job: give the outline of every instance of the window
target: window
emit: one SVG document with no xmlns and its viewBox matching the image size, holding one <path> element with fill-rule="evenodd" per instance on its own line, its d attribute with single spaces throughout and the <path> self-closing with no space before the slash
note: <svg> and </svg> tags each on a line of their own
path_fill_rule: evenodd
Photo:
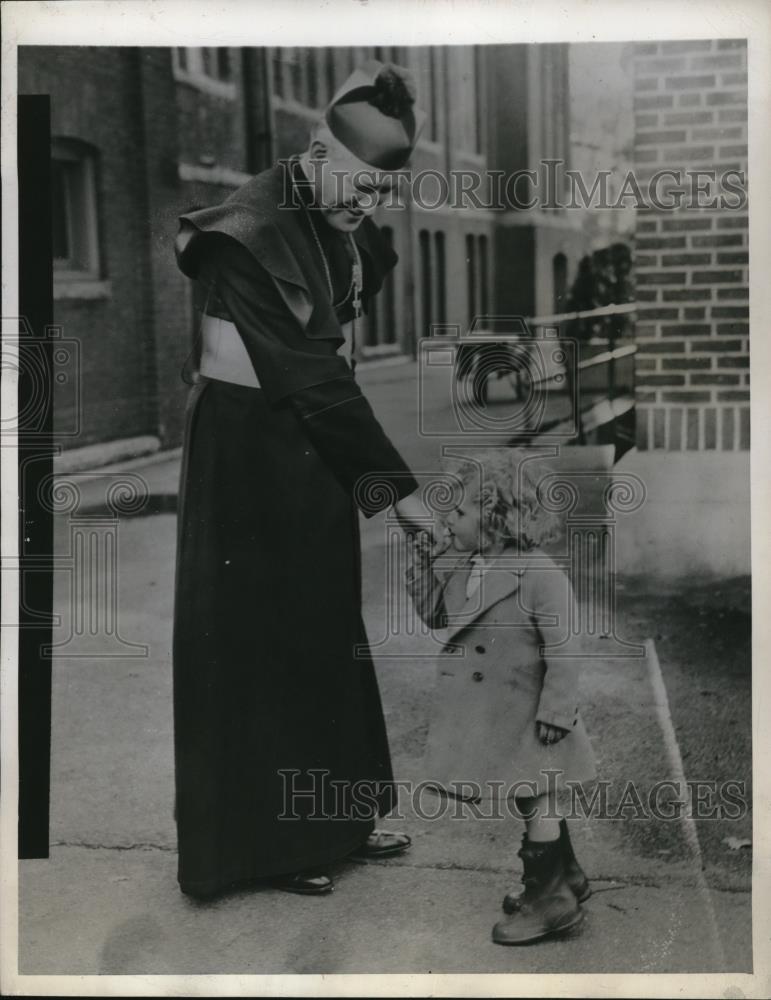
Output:
<svg viewBox="0 0 771 1000">
<path fill-rule="evenodd" d="M 324 51 L 324 73 L 326 82 L 327 96 L 327 101 L 331 101 L 335 93 L 337 88 L 335 68 L 335 50 L 327 47 Z"/>
<path fill-rule="evenodd" d="M 435 314 L 437 322 L 441 324 L 446 323 L 446 270 L 445 247 L 445 236 L 443 232 L 435 232 L 434 239 L 436 270 L 436 307 Z"/>
<path fill-rule="evenodd" d="M 419 234 L 419 247 L 421 331 L 419 336 L 430 336 L 432 327 L 446 324 L 447 318 L 446 255 L 446 235 L 440 231 L 421 230 Z"/>
<path fill-rule="evenodd" d="M 447 72 L 452 80 L 457 81 L 457 98 L 448 110 L 453 123 L 452 140 L 455 147 L 467 153 L 479 154 L 482 150 L 482 135 L 484 111 L 480 57 L 476 46 L 454 46 L 447 50 L 448 67 Z"/>
<path fill-rule="evenodd" d="M 298 103 L 306 107 L 315 109 L 324 106 L 327 100 L 325 95 L 328 90 L 330 99 L 334 89 L 335 68 L 334 61 L 335 50 L 324 50 L 314 47 L 275 48 L 272 53 L 273 75 L 273 96 L 283 101 Z"/>
<path fill-rule="evenodd" d="M 468 321 L 471 328 L 478 315 L 487 315 L 489 311 L 488 294 L 489 275 L 488 264 L 488 236 L 468 234 L 466 238 L 467 293 Z"/>
<path fill-rule="evenodd" d="M 474 47 L 472 55 L 473 65 L 474 107 L 474 114 L 473 133 L 474 137 L 473 148 L 476 153 L 483 153 L 483 121 L 485 104 L 484 99 L 484 85 L 480 52 L 478 47 Z"/>
<path fill-rule="evenodd" d="M 396 322 L 396 300 L 395 271 L 392 269 L 385 279 L 383 288 L 379 296 L 382 313 L 383 342 L 390 344 L 396 344 L 397 337 Z M 389 249 L 393 249 L 393 229 L 384 226 L 381 230 L 382 235 Z"/>
<path fill-rule="evenodd" d="M 380 292 L 370 301 L 363 325 L 362 347 L 364 355 L 390 354 L 398 352 L 396 308 L 396 272 L 392 270 L 385 278 Z M 384 241 L 390 249 L 393 245 L 393 229 L 384 225 L 380 230 Z"/>
<path fill-rule="evenodd" d="M 468 319 L 469 327 L 471 327 L 477 315 L 477 293 L 476 266 L 476 252 L 475 237 L 467 234 L 466 239 L 467 286 L 467 297 Z"/>
<path fill-rule="evenodd" d="M 88 145 L 77 140 L 55 139 L 52 143 L 52 221 L 53 263 L 57 280 L 99 279 L 100 274 L 98 238 L 95 155 Z"/>
<path fill-rule="evenodd" d="M 273 76 L 272 83 L 274 96 L 281 98 L 285 96 L 284 73 L 284 60 L 282 56 L 282 50 L 273 50 L 272 57 L 272 64 Z"/>
<path fill-rule="evenodd" d="M 373 49 L 373 57 L 379 61 L 387 64 L 390 63 L 400 65 L 402 56 L 401 49 L 395 46 L 380 46 Z"/>
<path fill-rule="evenodd" d="M 213 47 L 199 48 L 172 48 L 172 61 L 174 77 L 180 82 L 186 83 L 218 96 L 233 99 L 236 95 L 234 76 L 233 50 L 226 47 Z"/>
<path fill-rule="evenodd" d="M 287 61 L 289 68 L 290 91 L 287 96 L 291 97 L 295 100 L 302 103 L 303 91 L 302 83 L 303 71 L 302 50 L 297 48 L 291 48 L 288 50 Z"/>
<path fill-rule="evenodd" d="M 553 299 L 554 311 L 558 314 L 565 311 L 566 306 L 567 288 L 567 274 L 568 266 L 566 254 L 560 252 L 554 256 L 552 265 L 553 275 Z"/>
<path fill-rule="evenodd" d="M 306 66 L 306 84 L 305 103 L 309 106 L 314 108 L 319 106 L 319 87 L 317 57 L 317 50 L 314 48 L 307 48 L 303 50 Z"/>
<path fill-rule="evenodd" d="M 484 235 L 478 236 L 479 264 L 479 299 L 481 307 L 481 313 L 486 316 L 488 312 L 488 238 Z"/>
<path fill-rule="evenodd" d="M 432 142 L 440 141 L 439 105 L 439 89 L 441 80 L 439 72 L 439 50 L 435 47 L 430 47 L 428 51 L 429 65 L 428 79 L 430 106 L 429 123 L 429 136 Z"/>
<path fill-rule="evenodd" d="M 231 65 L 230 52 L 228 48 L 218 48 L 214 50 L 216 54 L 217 78 L 226 81 L 231 81 Z"/>
<path fill-rule="evenodd" d="M 426 337 L 430 336 L 433 316 L 432 301 L 433 295 L 432 288 L 433 284 L 432 280 L 431 249 L 430 234 L 426 229 L 419 232 L 419 248 L 422 306 L 422 325 L 421 336 Z"/>
<path fill-rule="evenodd" d="M 569 65 L 567 49 L 565 44 L 548 44 L 533 46 L 531 85 L 533 89 L 533 105 L 528 125 L 532 135 L 532 160 L 552 159 L 561 161 L 562 167 L 548 173 L 548 185 L 542 207 L 552 211 L 561 211 L 559 193 L 569 189 L 569 179 L 565 172 L 569 160 L 570 144 L 569 130 L 570 123 Z"/>
<path fill-rule="evenodd" d="M 426 113 L 426 121 L 419 142 L 434 143 L 441 142 L 445 135 L 445 124 L 444 120 L 445 108 L 442 98 L 442 76 L 445 69 L 445 58 L 443 46 L 420 46 L 402 50 L 403 65 L 407 66 L 414 74 L 417 87 L 419 107 Z"/>
</svg>

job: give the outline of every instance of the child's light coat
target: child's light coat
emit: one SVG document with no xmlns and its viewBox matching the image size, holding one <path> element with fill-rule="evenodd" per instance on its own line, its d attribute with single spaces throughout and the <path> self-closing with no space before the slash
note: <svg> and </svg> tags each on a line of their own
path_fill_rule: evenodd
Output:
<svg viewBox="0 0 771 1000">
<path fill-rule="evenodd" d="M 432 706 L 427 752 L 422 778 L 467 796 L 471 790 L 458 787 L 462 781 L 478 784 L 482 797 L 505 795 L 516 782 L 533 782 L 536 788 L 522 787 L 519 794 L 537 794 L 547 790 L 546 769 L 559 771 L 558 783 L 589 780 L 595 776 L 593 752 L 578 710 L 578 685 L 582 657 L 575 637 L 570 641 L 574 599 L 569 581 L 563 570 L 541 550 L 522 556 L 507 554 L 495 558 L 482 575 L 479 588 L 469 597 L 465 596 L 471 558 L 462 558 L 446 575 L 418 565 L 407 575 L 407 587 L 420 617 L 432 628 L 444 629 L 445 643 L 437 659 L 435 696 Z M 554 745 L 545 746 L 538 738 L 537 721 L 569 729 L 568 735 Z"/>
</svg>

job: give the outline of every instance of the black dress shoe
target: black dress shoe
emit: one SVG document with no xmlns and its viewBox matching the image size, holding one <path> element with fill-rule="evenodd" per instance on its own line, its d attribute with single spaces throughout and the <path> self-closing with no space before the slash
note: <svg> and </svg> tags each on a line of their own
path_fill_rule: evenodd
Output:
<svg viewBox="0 0 771 1000">
<path fill-rule="evenodd" d="M 401 833 L 391 833 L 377 830 L 368 836 L 366 841 L 351 853 L 350 857 L 362 859 L 372 859 L 392 856 L 400 854 L 407 850 L 411 844 L 411 839 L 408 835 Z"/>
<path fill-rule="evenodd" d="M 313 895 L 326 894 L 334 890 L 334 885 L 331 877 L 324 873 L 312 871 L 291 873 L 276 877 L 271 880 L 272 886 L 283 891 L 307 895 Z"/>
</svg>

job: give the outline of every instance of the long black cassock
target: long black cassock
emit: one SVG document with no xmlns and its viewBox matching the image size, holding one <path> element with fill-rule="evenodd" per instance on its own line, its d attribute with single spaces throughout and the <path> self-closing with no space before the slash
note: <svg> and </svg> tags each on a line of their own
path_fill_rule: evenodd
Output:
<svg viewBox="0 0 771 1000">
<path fill-rule="evenodd" d="M 180 886 L 187 892 L 207 895 L 234 883 L 319 865 L 344 857 L 371 833 L 375 818 L 394 806 L 390 757 L 380 697 L 362 620 L 358 510 L 369 516 L 416 489 L 417 484 L 379 424 L 339 349 L 344 340 L 341 325 L 351 319 L 351 269 L 344 238 L 311 209 L 331 270 L 337 309 L 331 302 L 322 258 L 310 227 L 307 188 L 300 187 L 301 202 L 288 191 L 288 171 L 299 167 L 281 163 L 251 180 L 221 205 L 183 216 L 177 247 L 179 267 L 195 280 L 206 312 L 235 323 L 260 382 L 260 389 L 202 377 L 190 390 L 181 476 L 173 649 L 176 791 Z M 369 218 L 355 232 L 363 267 L 365 300 L 375 293 L 397 259 Z M 354 811 L 345 790 L 357 786 L 357 803 L 376 802 L 376 809 Z M 313 789 L 317 794 L 288 801 L 287 792 Z"/>
</svg>

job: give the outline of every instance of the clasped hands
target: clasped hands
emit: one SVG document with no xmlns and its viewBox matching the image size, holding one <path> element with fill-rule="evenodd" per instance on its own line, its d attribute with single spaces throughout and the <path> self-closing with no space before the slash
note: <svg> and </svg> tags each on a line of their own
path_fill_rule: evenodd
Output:
<svg viewBox="0 0 771 1000">
<path fill-rule="evenodd" d="M 411 494 L 394 504 L 394 510 L 406 537 L 408 565 L 413 566 L 417 563 L 424 566 L 448 548 L 449 535 L 437 528 L 436 524 L 428 519 L 423 504 L 415 495 Z"/>
</svg>

